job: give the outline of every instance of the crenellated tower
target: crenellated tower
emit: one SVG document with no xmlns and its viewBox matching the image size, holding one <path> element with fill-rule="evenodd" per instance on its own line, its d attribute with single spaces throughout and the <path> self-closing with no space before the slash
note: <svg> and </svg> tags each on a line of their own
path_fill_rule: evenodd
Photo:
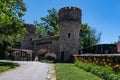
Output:
<svg viewBox="0 0 120 80">
<path fill-rule="evenodd" d="M 62 61 L 69 61 L 70 57 L 75 54 L 78 54 L 79 48 L 79 44 L 78 40 L 79 38 L 79 34 L 81 23 L 81 18 L 82 14 L 81 9 L 80 9 L 76 7 L 65 7 L 59 10 L 59 19 L 58 23 L 60 28 L 60 37 L 59 41 L 60 47 L 60 54 L 57 56 L 59 56 L 59 60 Z"/>
<path fill-rule="evenodd" d="M 21 43 L 21 48 L 24 49 L 32 49 L 32 47 L 31 43 L 32 39 L 36 38 L 35 37 L 35 33 L 36 29 L 35 25 L 31 24 L 25 24 L 24 23 L 23 28 L 26 28 L 27 32 L 25 36 L 24 37 L 24 38 Z"/>
</svg>

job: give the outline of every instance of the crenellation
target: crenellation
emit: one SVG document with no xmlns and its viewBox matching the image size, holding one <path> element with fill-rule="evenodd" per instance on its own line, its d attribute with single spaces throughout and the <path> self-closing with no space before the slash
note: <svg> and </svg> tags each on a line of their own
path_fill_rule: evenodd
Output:
<svg viewBox="0 0 120 80">
<path fill-rule="evenodd" d="M 68 21 L 72 21 L 81 22 L 81 19 L 82 13 L 81 9 L 80 9 L 76 7 L 65 7 L 59 10 L 59 20 L 57 21 L 61 22 Z"/>
<path fill-rule="evenodd" d="M 81 13 L 81 9 L 80 9 L 76 7 L 63 7 L 65 8 L 61 8 L 59 11 L 59 15 L 60 14 L 66 11 L 67 10 L 75 10 L 73 11 Z"/>
<path fill-rule="evenodd" d="M 26 28 L 29 33 L 35 33 L 36 29 L 35 25 L 31 24 L 24 24 L 23 27 Z"/>
</svg>

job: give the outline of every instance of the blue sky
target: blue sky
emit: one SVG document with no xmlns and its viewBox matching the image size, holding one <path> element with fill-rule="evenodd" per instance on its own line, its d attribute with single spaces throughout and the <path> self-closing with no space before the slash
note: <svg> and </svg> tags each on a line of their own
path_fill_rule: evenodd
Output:
<svg viewBox="0 0 120 80">
<path fill-rule="evenodd" d="M 101 32 L 102 33 L 101 38 L 101 42 L 99 43 L 111 43 L 117 41 L 118 41 L 118 36 L 120 36 L 120 0 L 24 0 L 25 5 L 26 3 L 27 10 L 26 14 L 23 18 L 25 21 L 25 23 L 31 23 L 31 24 L 36 20 L 40 21 L 40 17 L 43 17 L 47 15 L 47 10 L 50 9 L 54 8 L 58 10 L 63 7 L 68 6 L 74 6 L 79 7 L 82 11 L 82 23 L 88 23 L 92 28 L 96 28 L 97 32 Z"/>
</svg>

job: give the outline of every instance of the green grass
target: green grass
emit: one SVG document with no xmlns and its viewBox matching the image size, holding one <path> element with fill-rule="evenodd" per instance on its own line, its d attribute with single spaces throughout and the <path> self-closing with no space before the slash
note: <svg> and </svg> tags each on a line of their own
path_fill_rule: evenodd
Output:
<svg viewBox="0 0 120 80">
<path fill-rule="evenodd" d="M 0 62 L 0 73 L 4 72 L 5 71 L 16 67 L 19 66 L 18 64 L 9 62 Z"/>
<path fill-rule="evenodd" d="M 57 63 L 55 66 L 56 70 L 56 74 L 57 80 L 102 80 L 102 79 L 90 73 L 78 68 L 73 64 L 61 63 Z"/>
</svg>

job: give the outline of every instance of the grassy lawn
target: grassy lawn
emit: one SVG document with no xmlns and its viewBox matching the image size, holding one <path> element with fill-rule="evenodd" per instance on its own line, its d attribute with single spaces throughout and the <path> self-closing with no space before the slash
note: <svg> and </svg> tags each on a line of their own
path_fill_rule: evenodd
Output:
<svg viewBox="0 0 120 80">
<path fill-rule="evenodd" d="M 74 65 L 74 64 L 60 63 L 58 63 L 55 65 L 56 71 L 57 80 L 102 80 L 102 79 L 90 73 L 78 68 L 75 66 Z"/>
<path fill-rule="evenodd" d="M 5 62 L 0 62 L 0 73 L 4 72 L 5 71 L 16 67 L 19 66 L 19 65 L 15 63 Z"/>
</svg>

